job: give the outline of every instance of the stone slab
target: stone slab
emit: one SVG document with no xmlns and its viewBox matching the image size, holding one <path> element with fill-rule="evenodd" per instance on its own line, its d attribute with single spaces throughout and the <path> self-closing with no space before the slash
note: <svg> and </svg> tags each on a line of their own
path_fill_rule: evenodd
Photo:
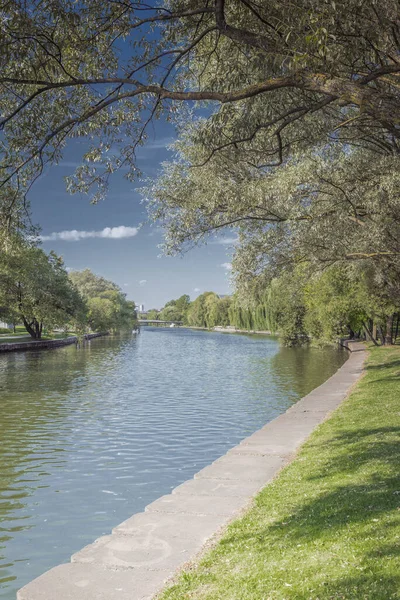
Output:
<svg viewBox="0 0 400 600">
<path fill-rule="evenodd" d="M 264 445 L 272 454 L 275 450 L 278 455 L 286 455 L 295 452 L 315 428 L 323 419 L 306 420 L 305 417 L 310 413 L 302 413 L 301 418 L 297 415 L 293 414 L 284 421 L 276 423 L 276 427 L 268 429 L 266 428 L 258 431 L 241 442 L 243 446 L 255 445 L 257 446 Z"/>
<path fill-rule="evenodd" d="M 248 504 L 249 499 L 241 497 L 224 497 L 208 496 L 204 495 L 199 497 L 187 495 L 170 494 L 162 497 L 147 506 L 144 511 L 148 512 L 193 515 L 221 515 L 232 516 L 236 514 Z"/>
<path fill-rule="evenodd" d="M 232 497 L 251 498 L 263 487 L 263 483 L 255 481 L 242 481 L 207 479 L 204 478 L 188 480 L 173 490 L 171 494 L 184 495 L 204 496 L 223 497 L 227 498 Z"/>
<path fill-rule="evenodd" d="M 126 569 L 169 570 L 171 574 L 198 553 L 214 531 L 208 536 L 193 538 L 186 538 L 149 531 L 147 536 L 143 535 L 111 535 L 101 537 L 72 556 L 72 563 L 95 565 L 111 569 Z"/>
<path fill-rule="evenodd" d="M 113 533 L 134 536 L 150 541 L 151 537 L 167 540 L 174 538 L 200 540 L 206 541 L 215 532 L 228 521 L 230 517 L 226 515 L 179 515 L 164 513 L 156 513 L 147 512 L 143 513 L 137 513 L 113 529 Z"/>
<path fill-rule="evenodd" d="M 58 566 L 45 573 L 18 591 L 16 600 L 149 600 L 162 589 L 171 574 L 170 571 L 127 570 L 121 571 L 110 570 L 86 564 L 71 563 Z"/>
<path fill-rule="evenodd" d="M 343 393 L 337 393 L 328 396 L 322 394 L 311 396 L 299 401 L 287 410 L 287 414 L 308 412 L 317 413 L 321 416 L 321 421 L 331 412 L 339 406 L 347 394 Z"/>
<path fill-rule="evenodd" d="M 241 443 L 228 451 L 226 455 L 227 457 L 240 455 L 247 456 L 259 456 L 263 457 L 271 455 L 275 456 L 279 456 L 283 458 L 287 459 L 291 456 L 291 452 L 287 450 L 286 446 L 282 446 L 275 444 L 267 444 L 263 443 L 257 444 L 247 444 Z"/>
<path fill-rule="evenodd" d="M 227 480 L 250 481 L 256 481 L 265 484 L 271 480 L 286 462 L 284 458 L 276 455 L 260 456 L 245 456 L 241 455 L 235 456 L 231 456 L 225 455 L 196 474 L 195 479 L 203 478 L 210 479 Z"/>
</svg>

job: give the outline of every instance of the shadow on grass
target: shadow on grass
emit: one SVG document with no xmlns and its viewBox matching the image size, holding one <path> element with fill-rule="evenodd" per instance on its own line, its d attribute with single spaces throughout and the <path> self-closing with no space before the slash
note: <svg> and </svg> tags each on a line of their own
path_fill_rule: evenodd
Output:
<svg viewBox="0 0 400 600">
<path fill-rule="evenodd" d="M 323 586 L 317 587 L 313 590 L 313 598 L 326 598 L 330 600 L 366 600 L 389 599 L 395 600 L 399 598 L 400 581 L 400 577 L 394 576 L 381 576 L 377 577 L 373 575 L 361 574 L 359 576 L 340 579 L 336 579 L 329 581 Z"/>
<path fill-rule="evenodd" d="M 398 557 L 400 554 L 400 541 L 399 543 L 391 545 L 384 545 L 369 553 L 369 556 L 373 558 L 390 557 Z"/>
<path fill-rule="evenodd" d="M 364 465 L 369 464 L 373 461 L 380 461 L 385 468 L 393 468 L 395 474 L 399 471 L 400 463 L 400 427 L 394 426 L 360 429 L 344 431 L 324 443 L 324 447 L 317 443 L 310 446 L 317 451 L 319 447 L 323 453 L 325 446 L 329 446 L 330 451 L 324 466 L 320 466 L 309 479 L 313 480 L 322 479 L 327 475 L 346 474 L 353 473 Z M 378 479 L 379 477 L 379 469 L 375 469 Z"/>
<path fill-rule="evenodd" d="M 274 548 L 282 548 L 293 556 L 294 561 L 313 564 L 315 557 L 319 557 L 315 563 L 320 570 L 325 568 L 324 556 L 327 552 L 327 579 L 322 585 L 318 576 L 307 599 L 386 600 L 400 598 L 400 568 L 395 569 L 394 564 L 400 553 L 400 545 L 397 541 L 400 527 L 400 427 L 389 426 L 345 431 L 330 440 L 307 447 L 311 454 L 309 464 L 305 453 L 293 490 L 287 481 L 284 492 L 290 500 L 298 498 L 297 506 L 280 515 L 279 519 L 267 524 L 262 517 L 256 527 L 252 524 L 253 533 L 242 535 L 240 531 L 235 530 L 222 541 L 228 546 L 243 541 L 256 553 L 262 554 Z M 269 502 L 269 491 L 267 487 L 258 499 L 258 508 L 261 513 L 265 502 L 267 510 Z M 265 520 L 269 516 L 265 509 Z"/>
<path fill-rule="evenodd" d="M 382 369 L 390 369 L 398 367 L 400 367 L 400 359 L 392 361 L 391 361 L 386 364 L 382 362 L 380 362 L 376 364 L 368 364 L 364 367 L 367 372 L 369 371 L 373 371 L 378 370 L 382 371 Z M 371 383 L 375 383 L 374 379 Z M 389 353 L 391 348 L 388 348 Z"/>
</svg>

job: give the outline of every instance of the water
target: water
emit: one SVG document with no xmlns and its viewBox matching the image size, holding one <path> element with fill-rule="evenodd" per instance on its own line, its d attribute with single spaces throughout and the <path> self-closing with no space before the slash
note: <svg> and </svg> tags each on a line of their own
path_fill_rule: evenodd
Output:
<svg viewBox="0 0 400 600">
<path fill-rule="evenodd" d="M 147 328 L 140 336 L 98 338 L 81 350 L 71 346 L 55 350 L 0 355 L 0 599 L 14 600 L 18 588 L 56 564 L 69 560 L 70 555 L 162 495 L 226 452 L 231 447 L 288 408 L 291 404 L 327 379 L 344 361 L 347 355 L 335 349 L 282 349 L 273 337 L 234 335 L 177 329 Z"/>
</svg>

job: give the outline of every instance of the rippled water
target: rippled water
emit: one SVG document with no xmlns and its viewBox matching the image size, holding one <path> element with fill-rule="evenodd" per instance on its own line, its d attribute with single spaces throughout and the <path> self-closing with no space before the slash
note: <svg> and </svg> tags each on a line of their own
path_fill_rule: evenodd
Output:
<svg viewBox="0 0 400 600">
<path fill-rule="evenodd" d="M 52 351 L 18 353 L 0 356 L 0 599 L 12 600 L 19 587 L 58 563 L 68 560 L 71 554 L 165 493 L 223 454 L 242 439 L 287 409 L 292 403 L 328 378 L 345 361 L 345 354 L 335 349 L 282 349 L 276 340 L 270 337 L 235 335 L 178 329 L 147 328 L 137 337 L 113 337 L 97 339 L 81 350 L 72 346 Z"/>
</svg>

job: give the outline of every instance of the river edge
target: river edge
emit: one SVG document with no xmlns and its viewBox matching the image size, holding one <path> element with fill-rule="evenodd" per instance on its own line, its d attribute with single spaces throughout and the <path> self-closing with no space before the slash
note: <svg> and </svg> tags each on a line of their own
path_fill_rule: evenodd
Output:
<svg viewBox="0 0 400 600">
<path fill-rule="evenodd" d="M 185 328 L 195 330 L 214 332 L 238 334 L 250 334 L 271 335 L 269 336 L 276 335 L 269 331 L 245 330 L 227 327 L 217 326 L 213 328 L 205 328 L 201 327 L 184 325 Z"/>
<path fill-rule="evenodd" d="M 52 340 L 34 340 L 26 342 L 5 343 L 0 345 L 0 354 L 9 352 L 33 350 L 46 350 L 61 347 L 68 345 L 79 343 L 79 338 L 76 336 L 70 336 L 70 337 Z M 99 332 L 101 333 L 85 334 L 83 338 L 86 342 L 92 339 L 109 335 L 109 332 Z"/>
<path fill-rule="evenodd" d="M 216 540 L 229 522 L 237 518 L 250 504 L 255 495 L 276 477 L 280 470 L 293 460 L 298 449 L 316 427 L 326 419 L 342 402 L 355 382 L 360 378 L 366 353 L 365 346 L 357 342 L 348 342 L 350 357 L 335 374 L 285 412 L 230 450 L 226 454 L 166 495 L 147 506 L 145 512 L 136 514 L 112 530 L 112 534 L 102 537 L 72 556 L 72 562 L 54 568 L 25 586 L 17 594 L 18 600 L 96 600 L 102 596 L 110 600 L 136 600 L 154 597 L 187 564 L 197 558 L 207 544 Z"/>
</svg>

